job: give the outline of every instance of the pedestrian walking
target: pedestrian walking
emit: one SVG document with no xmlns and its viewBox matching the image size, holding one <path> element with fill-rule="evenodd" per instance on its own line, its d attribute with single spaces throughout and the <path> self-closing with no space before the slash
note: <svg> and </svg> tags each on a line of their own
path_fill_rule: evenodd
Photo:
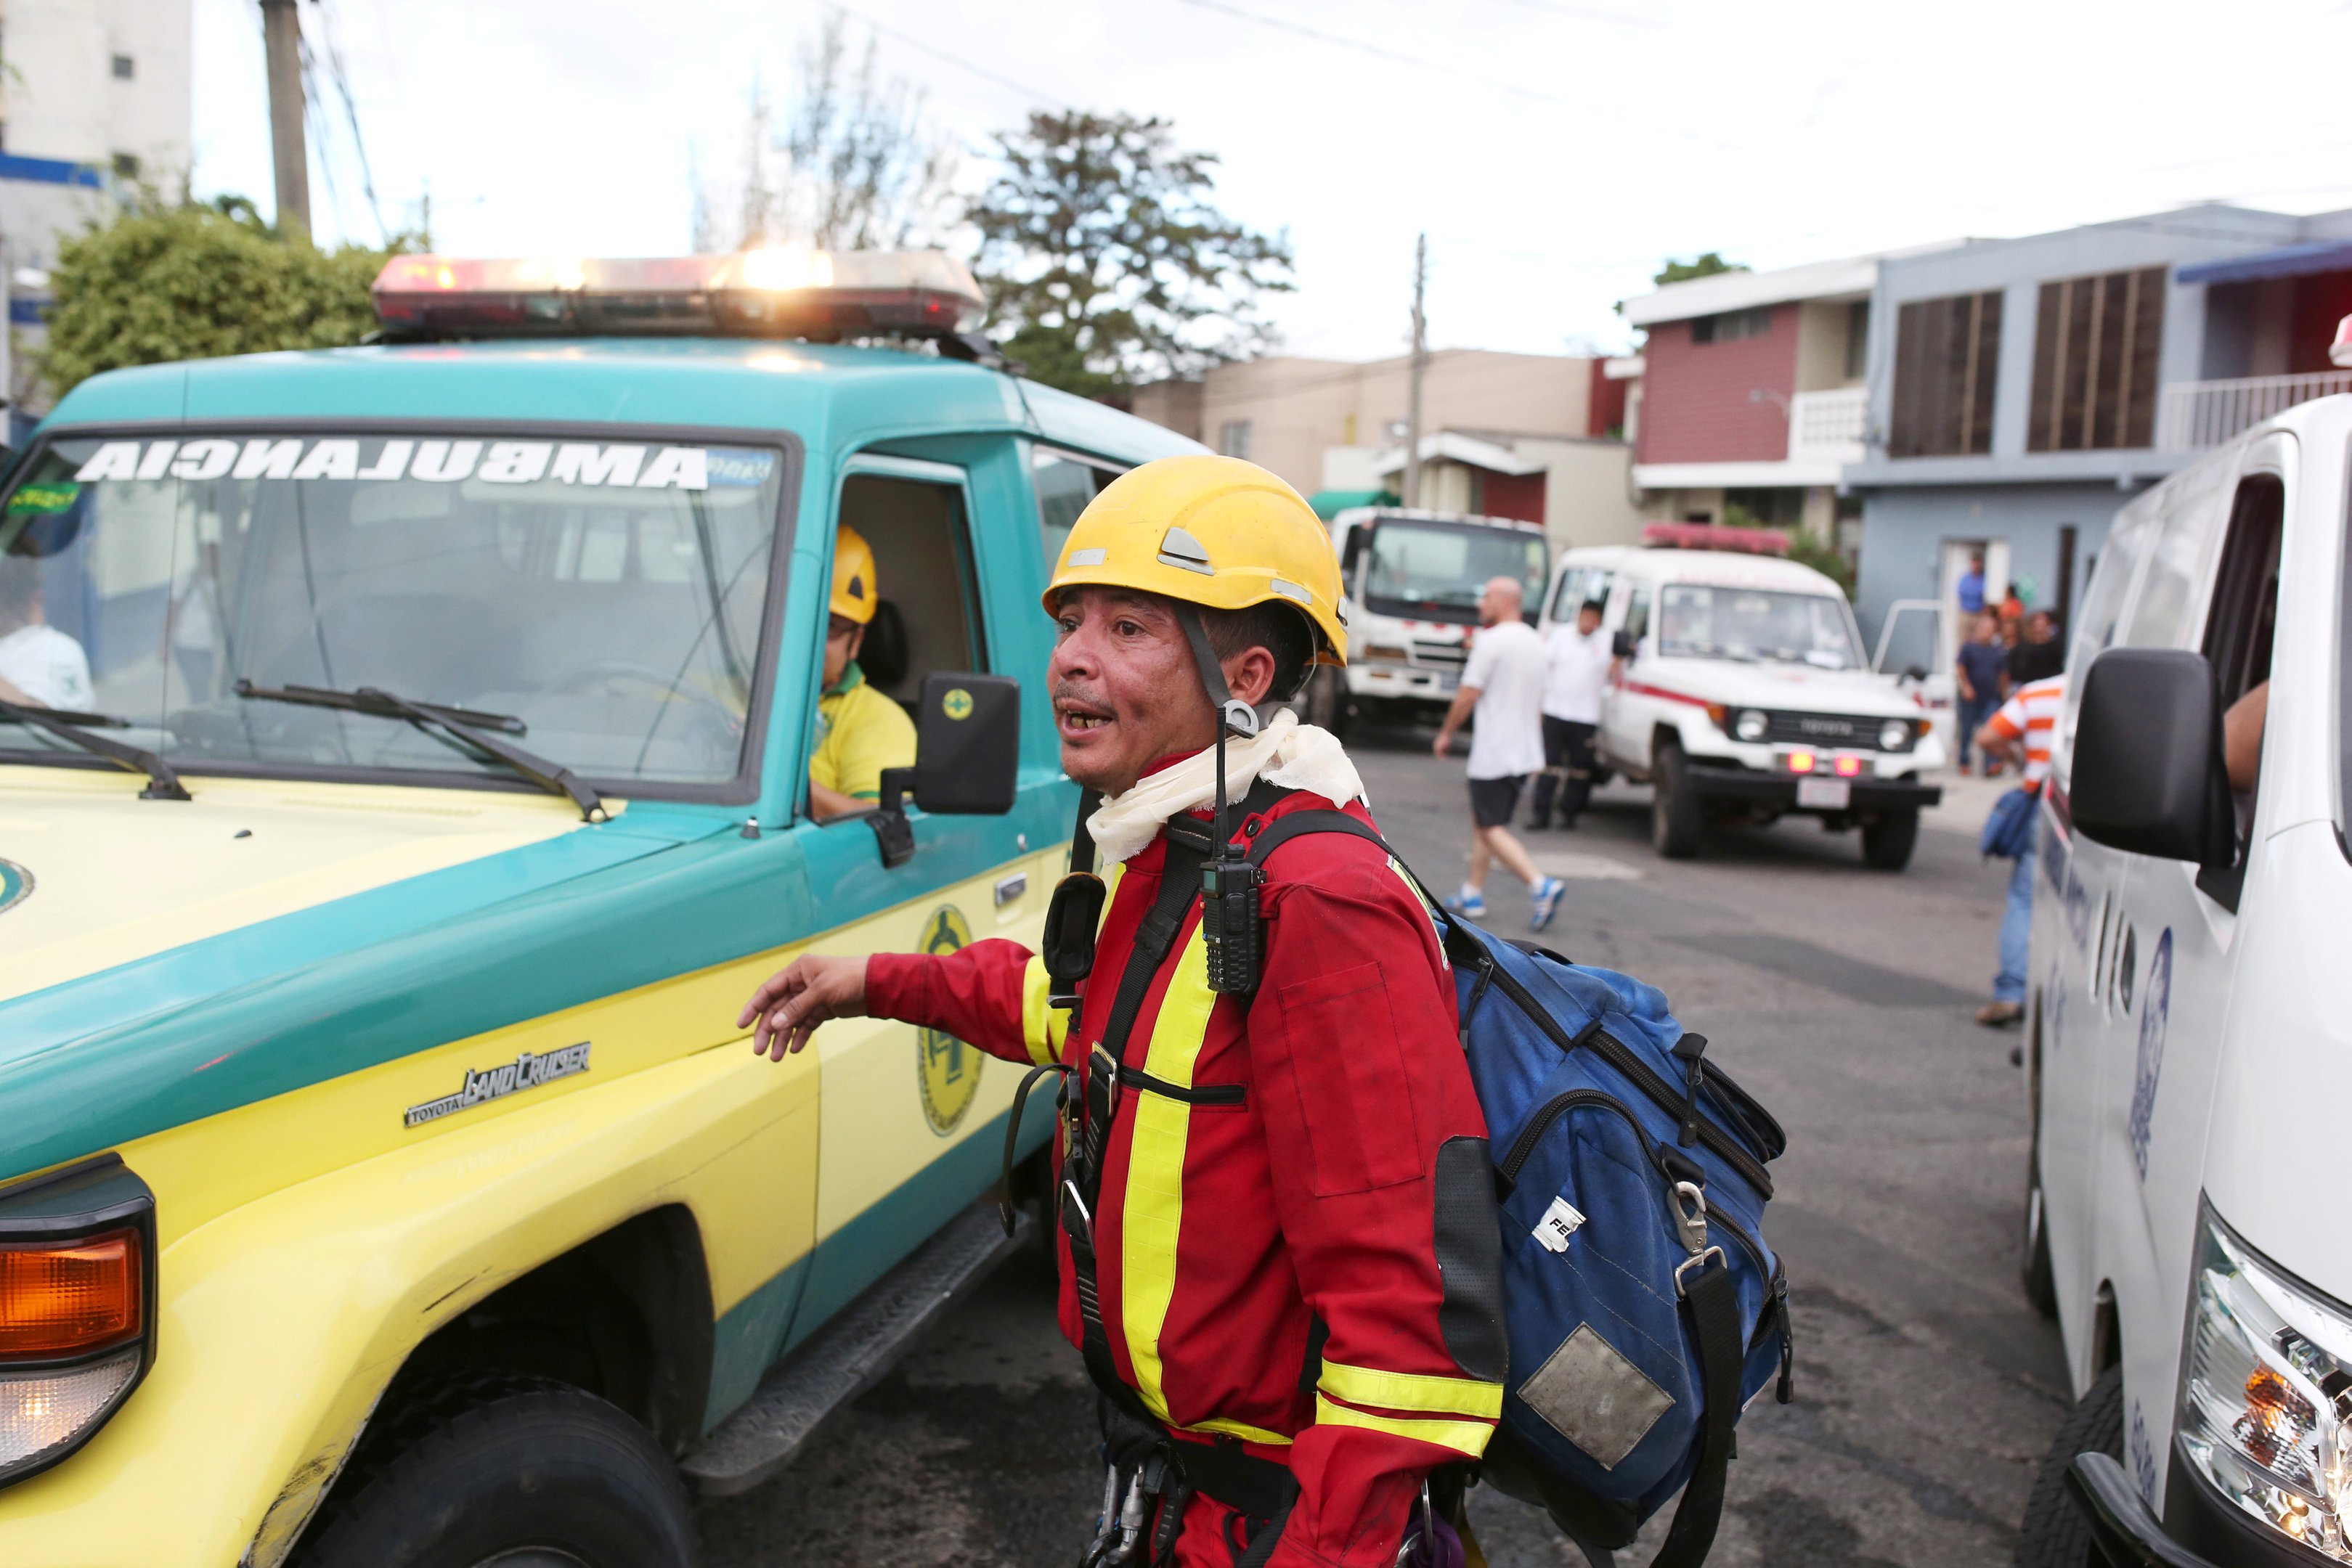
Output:
<svg viewBox="0 0 2352 1568">
<path fill-rule="evenodd" d="M 1547 672 L 1541 712 L 1545 767 L 1534 782 L 1528 827 L 1538 831 L 1550 827 L 1557 805 L 1559 828 L 1571 831 L 1589 800 L 1595 766 L 1594 745 L 1604 691 L 1612 662 L 1611 642 L 1600 631 L 1605 607 L 1597 600 L 1580 604 L 1573 623 L 1556 624 L 1545 640 Z"/>
<path fill-rule="evenodd" d="M 1993 999 L 1977 1013 L 1977 1021 L 1988 1027 L 2004 1027 L 2021 1019 L 2026 994 L 2036 853 L 2031 811 L 2050 772 L 2051 743 L 2067 681 L 2063 674 L 2020 687 L 1980 729 L 1977 740 L 1988 756 L 2023 762 L 2019 789 L 1995 806 L 1997 819 L 2004 811 L 2025 811 L 2029 818 L 2015 837 L 2014 858 L 1999 937 L 1999 967 L 1993 986 Z"/>
<path fill-rule="evenodd" d="M 1118 477 L 1087 506 L 1066 541 L 1044 600 L 1059 630 L 1047 677 L 1065 771 L 1084 788 L 1071 873 L 1055 897 L 1040 953 L 999 937 L 940 954 L 805 956 L 761 985 L 743 1011 L 756 1047 L 781 1061 L 827 1019 L 875 1015 L 939 1030 L 999 1057 L 1067 1076 L 1069 1110 L 1056 1172 L 1060 1320 L 1097 1387 L 1109 1478 L 1087 1565 L 1301 1568 L 1393 1563 L 1433 1469 L 1478 1460 L 1501 1408 L 1504 1340 L 1491 1207 L 1458 1196 L 1491 1180 L 1484 1123 L 1458 1037 L 1454 992 L 1431 911 L 1379 842 L 1328 827 L 1335 812 L 1371 828 L 1360 778 L 1336 738 L 1266 705 L 1295 696 L 1317 663 L 1345 663 L 1340 572 L 1323 526 L 1293 489 L 1254 464 L 1206 455 L 1161 459 Z M 1203 879 L 1216 886 L 1217 921 L 1203 920 Z M 1118 867 L 1109 885 L 1092 873 L 1097 851 Z M 1285 821 L 1320 813 L 1319 832 Z"/>
<path fill-rule="evenodd" d="M 1487 582 L 1479 601 L 1480 627 L 1465 664 L 1461 683 L 1433 745 L 1433 754 L 1444 758 L 1462 724 L 1476 713 L 1466 771 L 1475 829 L 1467 876 L 1458 894 L 1445 902 L 1448 908 L 1471 919 L 1486 915 L 1483 889 L 1492 861 L 1498 860 L 1529 886 L 1532 930 L 1541 931 L 1550 923 L 1565 883 L 1540 872 L 1509 827 L 1528 778 L 1545 768 L 1542 710 L 1548 673 L 1544 644 L 1523 619 L 1523 589 L 1516 579 L 1497 577 Z"/>
<path fill-rule="evenodd" d="M 1958 768 L 1964 777 L 1971 771 L 1970 754 L 1976 732 L 1999 707 L 2004 696 L 2003 684 L 2008 655 L 2000 644 L 1999 621 L 1990 613 L 1979 613 L 1969 624 L 1968 640 L 1958 648 L 1955 668 L 1958 706 Z M 1995 766 L 1988 756 L 1986 765 L 1989 777 Z"/>
</svg>

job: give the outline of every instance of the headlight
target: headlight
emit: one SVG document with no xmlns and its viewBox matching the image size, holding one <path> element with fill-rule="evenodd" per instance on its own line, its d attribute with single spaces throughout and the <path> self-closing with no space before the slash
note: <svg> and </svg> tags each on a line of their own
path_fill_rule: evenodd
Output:
<svg viewBox="0 0 2352 1568">
<path fill-rule="evenodd" d="M 1745 742 L 1758 742 L 1765 738 L 1769 727 L 1768 715 L 1753 708 L 1742 710 L 1738 716 L 1735 722 L 1734 734 L 1738 740 Z"/>
<path fill-rule="evenodd" d="M 144 1184 L 111 1155 L 0 1189 L 0 1487 L 46 1469 L 76 1451 L 126 1399 L 152 1363 L 155 1296 L 153 1199 Z"/>
<path fill-rule="evenodd" d="M 1909 720 L 1889 719 L 1883 724 L 1878 734 L 1879 749 L 1891 752 L 1905 750 L 1910 746 L 1915 732 Z"/>
<path fill-rule="evenodd" d="M 2352 1563 L 2346 1521 L 2352 1512 L 2352 1312 L 2274 1270 L 2207 1212 L 2203 1218 L 2176 1419 L 2180 1451 L 2223 1496 L 2284 1535 L 2338 1562 Z"/>
</svg>

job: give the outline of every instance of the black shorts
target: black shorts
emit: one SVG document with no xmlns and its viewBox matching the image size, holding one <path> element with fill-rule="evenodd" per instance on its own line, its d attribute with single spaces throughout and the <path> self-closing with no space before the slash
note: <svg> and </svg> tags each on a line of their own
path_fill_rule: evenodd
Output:
<svg viewBox="0 0 2352 1568">
<path fill-rule="evenodd" d="M 1517 775 L 1488 779 L 1471 779 L 1467 780 L 1475 825 L 1479 828 L 1507 827 L 1513 820 L 1527 775 Z"/>
</svg>

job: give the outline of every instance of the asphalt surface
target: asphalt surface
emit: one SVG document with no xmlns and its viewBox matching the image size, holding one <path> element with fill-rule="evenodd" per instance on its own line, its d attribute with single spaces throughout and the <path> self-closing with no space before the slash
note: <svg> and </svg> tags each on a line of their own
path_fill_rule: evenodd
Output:
<svg viewBox="0 0 2352 1568">
<path fill-rule="evenodd" d="M 1827 835 L 1808 821 L 1716 834 L 1696 862 L 1662 862 L 1648 846 L 1645 791 L 1606 789 L 1575 831 L 1524 835 L 1540 862 L 1573 880 L 1549 943 L 1579 961 L 1622 969 L 1664 987 L 1682 1023 L 1781 1121 L 1790 1137 L 1766 1227 L 1793 1281 L 1798 1400 L 1785 1408 L 1759 1398 L 1745 1418 L 1714 1563 L 1822 1568 L 1950 1568 L 2008 1563 L 2032 1476 L 2069 1404 L 2055 1332 L 2023 1302 L 2012 1255 L 2027 1143 L 2014 1033 L 1988 1032 L 1971 1020 L 1990 985 L 2006 864 L 1978 860 L 1970 801 L 1934 813 L 1907 873 L 1865 871 L 1853 835 Z M 1101 1487 L 1090 1444 L 1092 1401 L 1079 1361 L 1052 1327 L 1052 1284 L 1040 1260 L 1011 1263 L 884 1381 L 828 1426 L 816 1451 L 763 1490 L 701 1509 L 711 1568 L 824 1563 L 840 1568 L 1067 1564 L 1089 1533 Z M 1352 743 L 1383 830 L 1434 887 L 1458 883 L 1469 832 L 1459 759 L 1438 762 L 1409 734 Z M 1471 1519 L 1494 1568 L 1582 1563 L 1540 1513 L 1482 1488 L 1471 1497 Z M 1499 867 L 1487 888 L 1490 928 L 1523 929 L 1525 892 Z M 1670 1508 L 1620 1560 L 1646 1563 Z"/>
</svg>

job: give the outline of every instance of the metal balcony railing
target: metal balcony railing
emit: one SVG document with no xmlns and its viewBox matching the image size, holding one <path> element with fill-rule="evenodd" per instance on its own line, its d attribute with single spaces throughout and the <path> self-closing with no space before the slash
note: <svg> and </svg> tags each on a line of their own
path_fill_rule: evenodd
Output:
<svg viewBox="0 0 2352 1568">
<path fill-rule="evenodd" d="M 2305 401 L 2352 391 L 2352 370 L 2303 374 L 2268 376 L 2167 384 L 2160 391 L 2156 441 L 2158 450 L 2175 453 L 2194 451 L 2222 444 L 2257 423 Z"/>
<path fill-rule="evenodd" d="M 1861 462 L 1869 394 L 1865 385 L 1825 391 L 1800 392 L 1790 398 L 1789 407 L 1789 460 L 1793 461 Z"/>
</svg>

